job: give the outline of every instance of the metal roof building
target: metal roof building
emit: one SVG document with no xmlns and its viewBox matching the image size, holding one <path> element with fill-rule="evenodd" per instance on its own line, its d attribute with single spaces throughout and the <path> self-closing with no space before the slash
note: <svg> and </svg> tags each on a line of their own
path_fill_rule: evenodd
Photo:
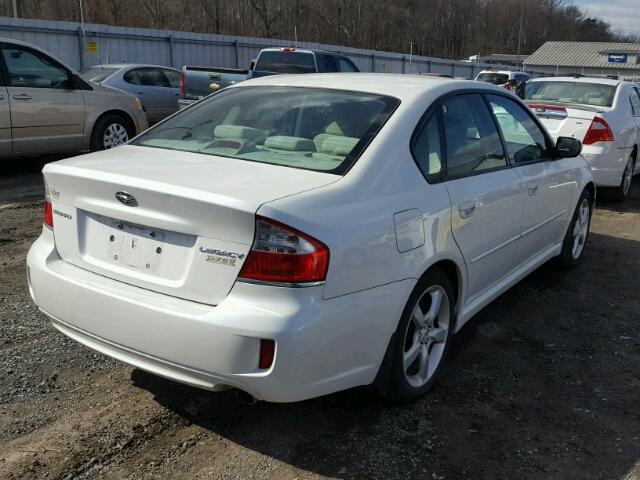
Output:
<svg viewBox="0 0 640 480">
<path fill-rule="evenodd" d="M 576 74 L 609 76 L 629 80 L 640 80 L 640 43 L 602 42 L 580 42 L 548 41 L 526 59 L 524 68 L 544 72 L 551 75 L 559 75 Z"/>
</svg>

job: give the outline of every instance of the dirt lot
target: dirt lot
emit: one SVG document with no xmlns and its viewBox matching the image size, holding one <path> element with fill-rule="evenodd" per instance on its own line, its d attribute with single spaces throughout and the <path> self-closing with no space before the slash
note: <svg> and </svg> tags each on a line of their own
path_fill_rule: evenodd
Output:
<svg viewBox="0 0 640 480">
<path fill-rule="evenodd" d="M 40 161 L 13 165 L 0 174 L 0 479 L 83 478 L 287 478 L 562 479 L 640 479 L 640 177 L 631 199 L 622 207 L 601 203 L 595 213 L 590 241 L 583 264 L 566 275 L 550 265 L 541 268 L 478 315 L 456 337 L 442 379 L 424 400 L 409 406 L 390 406 L 361 388 L 296 404 L 252 404 L 233 391 L 215 394 L 184 387 L 120 364 L 62 337 L 29 300 L 24 269 L 26 252 L 41 230 Z"/>
</svg>

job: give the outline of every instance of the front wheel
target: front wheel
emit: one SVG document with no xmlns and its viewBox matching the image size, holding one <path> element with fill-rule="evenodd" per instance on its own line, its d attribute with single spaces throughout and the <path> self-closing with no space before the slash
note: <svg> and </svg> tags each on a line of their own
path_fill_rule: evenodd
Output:
<svg viewBox="0 0 640 480">
<path fill-rule="evenodd" d="M 95 124 L 92 135 L 90 149 L 94 151 L 110 149 L 126 143 L 134 136 L 130 123 L 125 118 L 118 115 L 108 115 L 99 119 Z"/>
<path fill-rule="evenodd" d="M 382 385 L 379 377 L 376 387 L 385 396 L 394 400 L 406 402 L 417 400 L 424 395 L 437 378 L 446 355 L 454 325 L 455 311 L 453 290 L 448 278 L 441 270 L 431 270 L 419 281 L 410 297 L 388 349 L 381 371 L 388 371 L 388 375 L 383 375 Z"/>
<path fill-rule="evenodd" d="M 578 264 L 581 258 L 589 235 L 590 223 L 592 212 L 593 200 L 589 191 L 585 190 L 581 196 L 564 239 L 560 258 L 561 262 L 564 267 L 571 268 Z"/>
</svg>

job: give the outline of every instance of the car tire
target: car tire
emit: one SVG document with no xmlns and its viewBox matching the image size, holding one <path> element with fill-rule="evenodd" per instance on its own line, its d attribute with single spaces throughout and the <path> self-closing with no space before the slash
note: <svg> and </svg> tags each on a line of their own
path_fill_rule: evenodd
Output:
<svg viewBox="0 0 640 480">
<path fill-rule="evenodd" d="M 629 194 L 634 174 L 635 164 L 635 160 L 632 155 L 629 159 L 623 173 L 620 185 L 609 190 L 609 198 L 614 201 L 619 202 L 625 201 Z"/>
<path fill-rule="evenodd" d="M 416 285 L 405 307 L 396 331 L 392 336 L 382 365 L 373 386 L 375 391 L 393 401 L 405 403 L 414 401 L 424 396 L 436 380 L 440 372 L 447 353 L 455 322 L 455 312 L 454 293 L 448 277 L 439 268 L 428 272 Z"/>
<path fill-rule="evenodd" d="M 124 144 L 133 137 L 135 133 L 130 121 L 123 116 L 115 114 L 110 114 L 99 118 L 94 126 L 91 138 L 90 147 L 90 151 L 96 151 L 108 149 Z"/>
<path fill-rule="evenodd" d="M 570 223 L 563 242 L 562 249 L 559 259 L 562 266 L 566 268 L 573 268 L 580 262 L 588 239 L 593 206 L 593 199 L 590 191 L 584 190 L 579 200 Z"/>
</svg>

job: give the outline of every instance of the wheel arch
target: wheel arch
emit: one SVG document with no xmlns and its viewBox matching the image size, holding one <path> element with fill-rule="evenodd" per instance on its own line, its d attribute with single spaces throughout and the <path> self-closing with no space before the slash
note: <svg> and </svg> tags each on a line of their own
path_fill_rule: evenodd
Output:
<svg viewBox="0 0 640 480">
<path fill-rule="evenodd" d="M 111 109 L 101 113 L 101 114 L 97 116 L 93 123 L 91 130 L 91 135 L 93 135 L 96 126 L 102 118 L 111 115 L 115 115 L 119 116 L 123 118 L 128 122 L 128 126 L 132 129 L 132 137 L 138 134 L 136 125 L 134 119 L 126 111 L 119 109 Z"/>
</svg>

